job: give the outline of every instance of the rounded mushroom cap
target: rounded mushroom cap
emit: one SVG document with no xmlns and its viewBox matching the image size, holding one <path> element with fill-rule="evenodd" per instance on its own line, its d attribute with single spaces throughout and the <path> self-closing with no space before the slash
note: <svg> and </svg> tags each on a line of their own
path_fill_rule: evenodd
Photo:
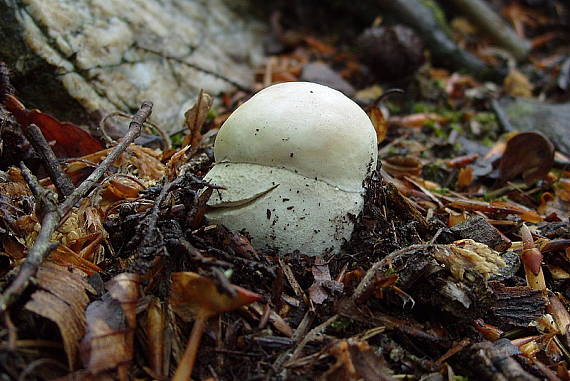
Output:
<svg viewBox="0 0 570 381">
<path fill-rule="evenodd" d="M 350 192 L 362 192 L 362 181 L 376 168 L 377 152 L 377 141 L 374 127 L 365 112 L 355 103 L 340 92 L 325 86 L 307 82 L 289 82 L 271 86 L 261 91 L 235 110 L 221 128 L 215 141 L 214 152 L 217 163 L 240 163 L 255 164 L 286 169 L 306 177 L 323 181 L 342 190 Z"/>
</svg>

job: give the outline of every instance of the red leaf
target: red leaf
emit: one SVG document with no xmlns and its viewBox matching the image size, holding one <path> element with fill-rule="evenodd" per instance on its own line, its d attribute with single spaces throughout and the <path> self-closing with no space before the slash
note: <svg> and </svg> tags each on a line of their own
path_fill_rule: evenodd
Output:
<svg viewBox="0 0 570 381">
<path fill-rule="evenodd" d="M 104 149 L 103 145 L 96 139 L 76 125 L 69 122 L 61 122 L 51 116 L 36 109 L 29 110 L 14 96 L 7 94 L 5 97 L 5 106 L 15 117 L 18 122 L 23 128 L 27 128 L 31 124 L 36 124 L 40 129 L 48 142 L 56 141 L 52 147 L 57 157 L 77 157 L 93 153 Z"/>
</svg>

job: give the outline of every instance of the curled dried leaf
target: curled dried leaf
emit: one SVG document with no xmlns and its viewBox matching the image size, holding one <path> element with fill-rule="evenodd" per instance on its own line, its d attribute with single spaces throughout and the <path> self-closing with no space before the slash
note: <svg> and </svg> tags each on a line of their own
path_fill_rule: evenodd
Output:
<svg viewBox="0 0 570 381">
<path fill-rule="evenodd" d="M 554 164 L 554 157 L 555 149 L 553 144 L 546 136 L 539 132 L 535 131 L 520 133 L 510 138 L 507 142 L 506 148 L 499 165 L 500 180 L 504 182 L 511 180 L 520 175 L 526 183 L 530 184 L 546 176 Z"/>
<path fill-rule="evenodd" d="M 174 310 L 183 320 L 188 321 L 195 317 L 199 314 L 203 314 L 208 317 L 214 316 L 220 313 L 234 310 L 242 306 L 262 299 L 259 295 L 238 286 L 232 286 L 236 292 L 236 297 L 234 298 L 227 294 L 220 292 L 213 281 L 196 273 L 190 272 L 172 273 L 172 281 L 170 299 L 171 304 Z"/>
</svg>

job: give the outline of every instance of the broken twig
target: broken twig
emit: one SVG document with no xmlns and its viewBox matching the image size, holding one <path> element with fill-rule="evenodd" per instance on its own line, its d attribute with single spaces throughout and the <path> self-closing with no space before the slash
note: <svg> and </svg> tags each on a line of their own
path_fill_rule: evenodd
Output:
<svg viewBox="0 0 570 381">
<path fill-rule="evenodd" d="M 49 252 L 55 248 L 58 243 L 48 241 L 60 222 L 61 217 L 58 212 L 56 201 L 56 195 L 51 191 L 44 188 L 39 184 L 37 179 L 26 166 L 22 162 L 20 166 L 24 177 L 36 199 L 36 202 L 42 205 L 42 211 L 44 216 L 42 222 L 42 227 L 33 246 L 29 251 L 25 261 L 22 264 L 19 272 L 15 279 L 0 297 L 0 314 L 3 314 L 7 309 L 23 292 L 29 284 L 31 279 L 36 273 L 40 265 Z"/>
<path fill-rule="evenodd" d="M 100 164 L 98 168 L 94 170 L 88 178 L 83 181 L 80 185 L 59 207 L 60 212 L 64 215 L 75 206 L 80 199 L 84 197 L 95 184 L 99 182 L 113 162 L 117 159 L 140 134 L 145 121 L 150 115 L 152 111 L 152 102 L 148 101 L 144 101 L 140 108 L 134 116 L 131 122 L 127 133 L 109 154 Z"/>
<path fill-rule="evenodd" d="M 54 185 L 62 196 L 67 197 L 73 192 L 75 188 L 68 175 L 64 172 L 59 164 L 58 160 L 38 126 L 34 124 L 30 124 L 29 126 L 22 128 L 24 134 L 33 147 L 36 152 L 40 157 L 45 168 Z"/>
</svg>

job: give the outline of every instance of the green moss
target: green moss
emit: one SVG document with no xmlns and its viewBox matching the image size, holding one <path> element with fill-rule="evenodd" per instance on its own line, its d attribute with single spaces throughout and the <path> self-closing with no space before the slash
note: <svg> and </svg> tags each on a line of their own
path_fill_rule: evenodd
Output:
<svg viewBox="0 0 570 381">
<path fill-rule="evenodd" d="M 335 331 L 344 331 L 346 330 L 352 325 L 353 321 L 349 319 L 345 318 L 340 318 L 330 324 L 330 328 Z"/>
</svg>

